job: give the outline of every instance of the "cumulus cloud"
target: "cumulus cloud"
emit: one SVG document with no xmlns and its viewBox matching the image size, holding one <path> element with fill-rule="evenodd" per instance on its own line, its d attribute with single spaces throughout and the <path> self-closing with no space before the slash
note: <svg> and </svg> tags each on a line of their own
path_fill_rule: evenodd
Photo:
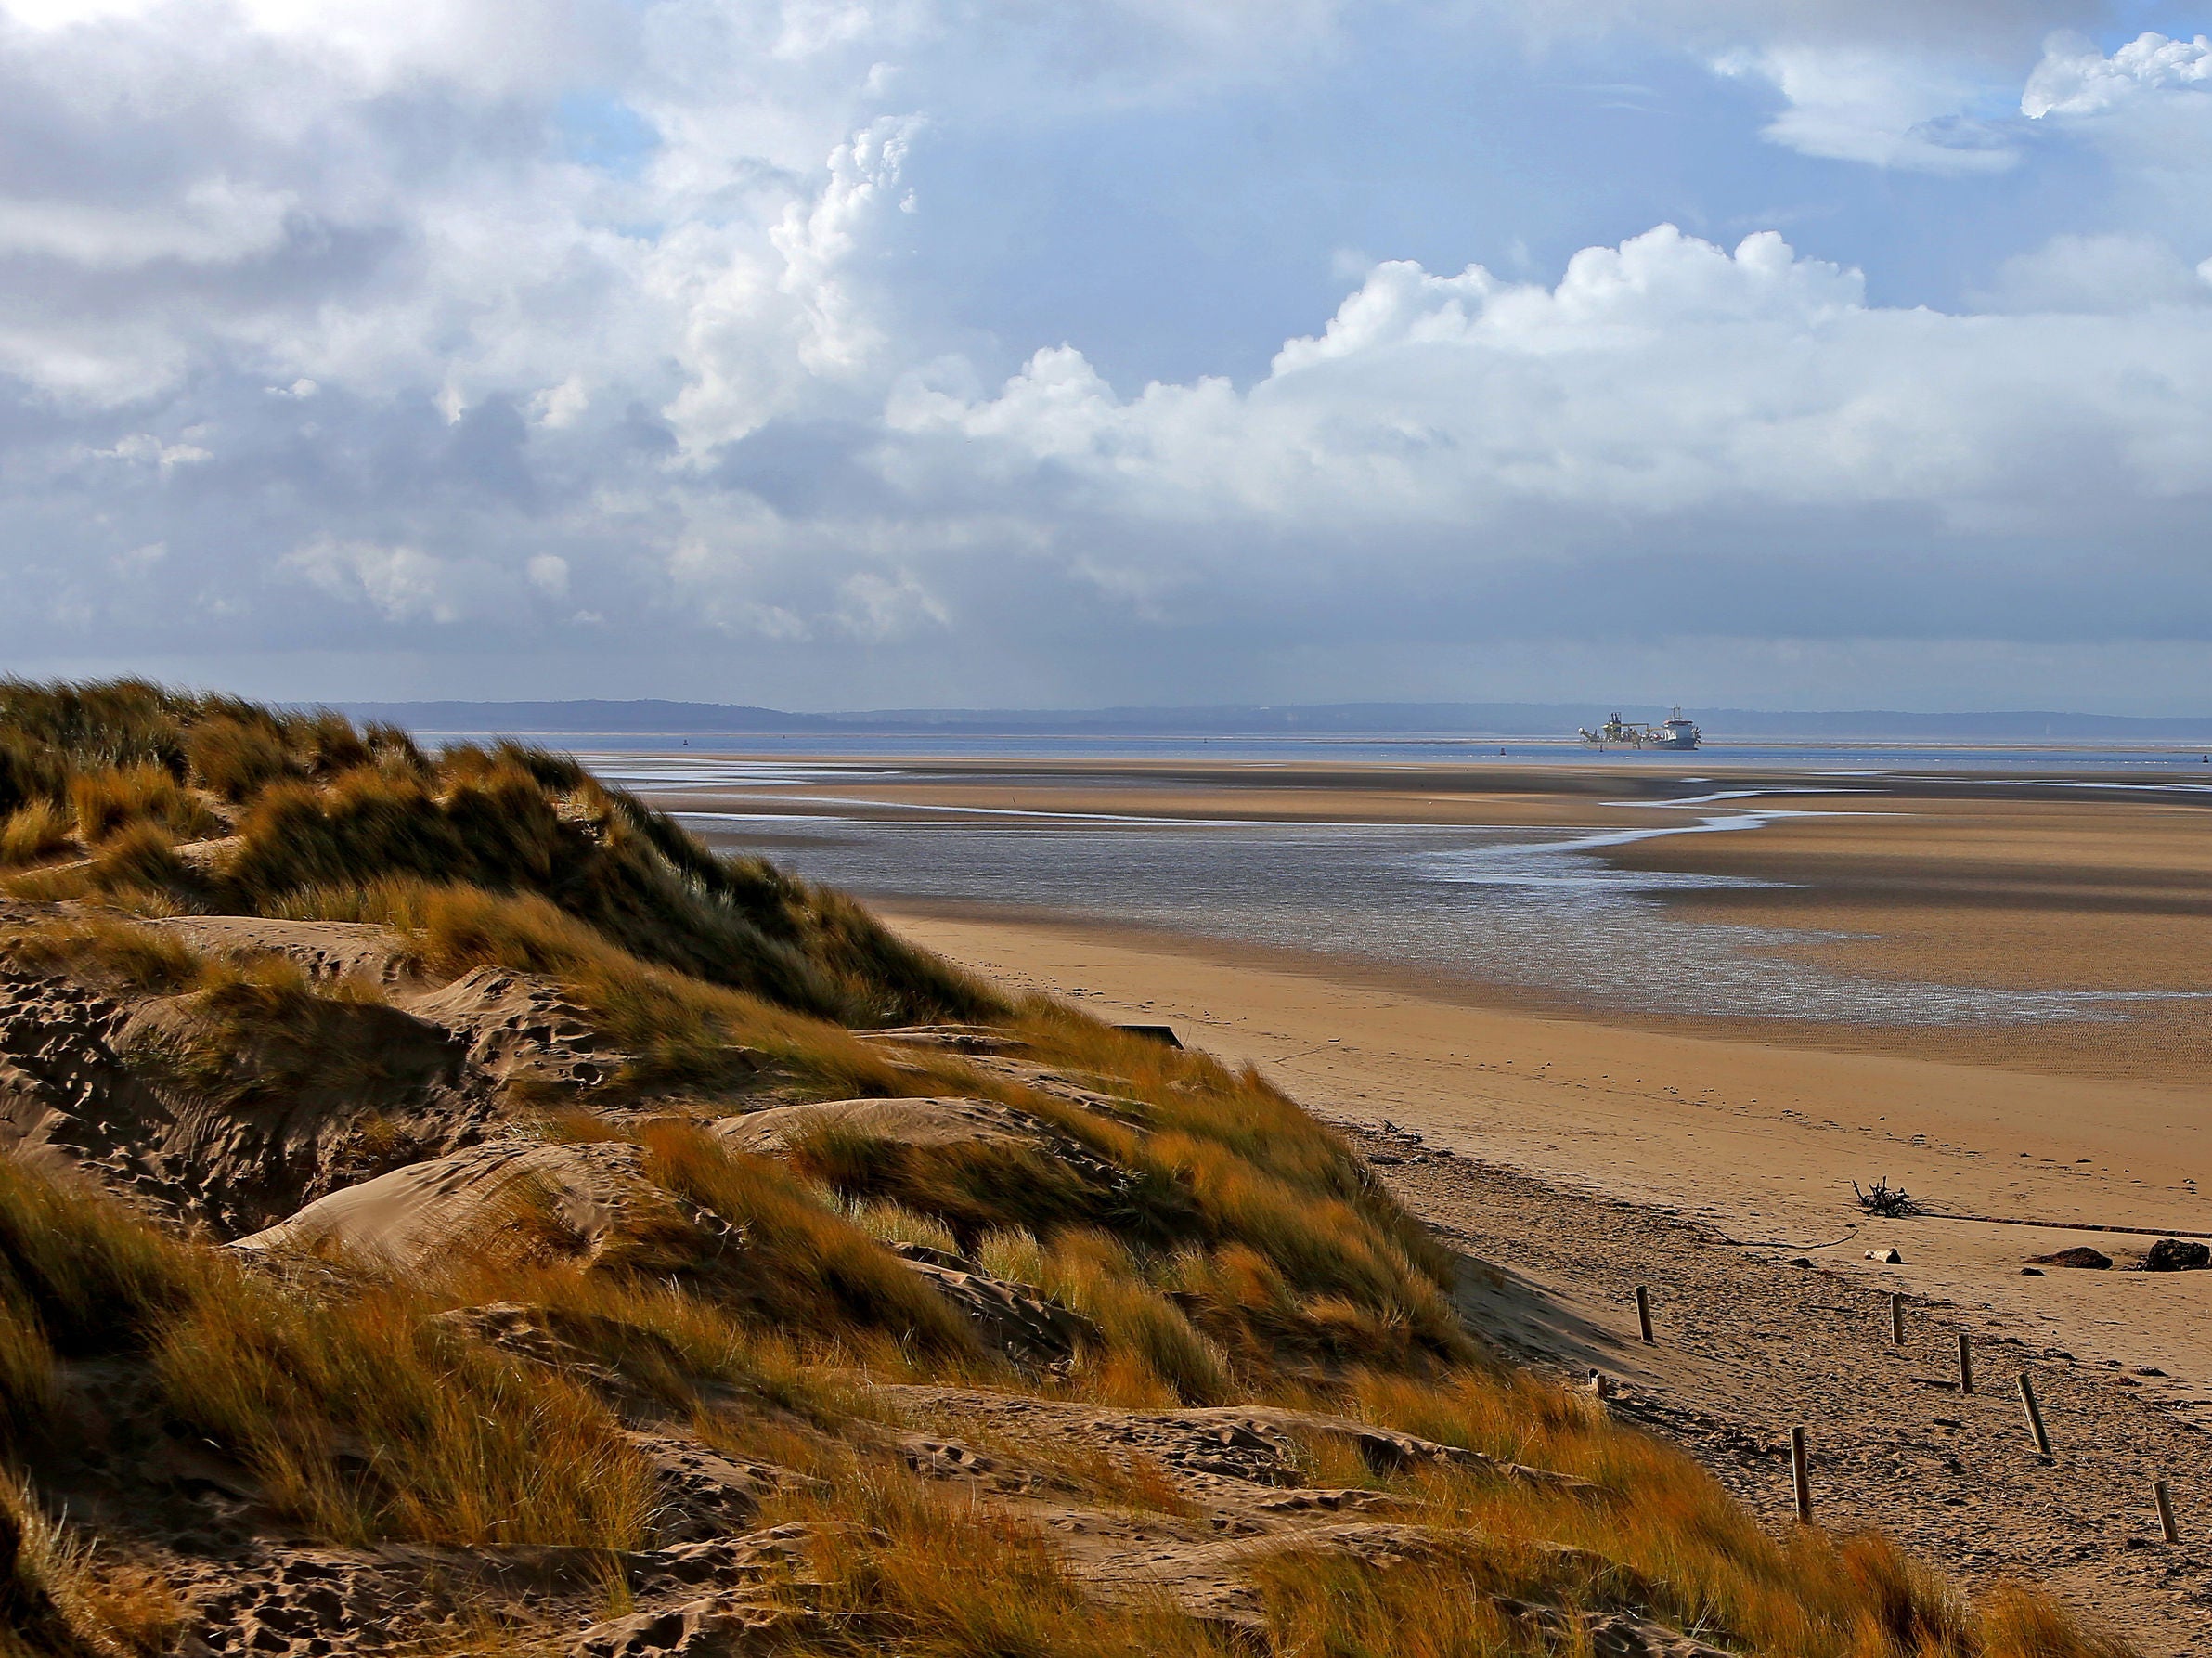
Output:
<svg viewBox="0 0 2212 1658">
<path fill-rule="evenodd" d="M 569 589 L 570 570 L 567 561 L 556 554 L 537 554 L 529 559 L 526 568 L 529 580 L 538 590 L 552 598 L 565 598 Z"/>
<path fill-rule="evenodd" d="M 294 551 L 279 561 L 279 568 L 302 577 L 337 598 L 367 603 L 391 622 L 427 620 L 444 625 L 461 620 L 462 610 L 453 592 L 452 572 L 443 562 L 414 547 L 340 540 L 325 536 Z"/>
<path fill-rule="evenodd" d="M 1436 230 L 1450 258 L 1357 260 L 1326 293 L 1260 333 L 1245 369 L 1142 381 L 1072 330 L 949 305 L 914 250 L 942 208 L 935 148 L 994 139 L 969 188 L 1041 148 L 1054 168 L 1119 119 L 1152 147 L 1099 162 L 1091 188 L 1141 201 L 1178 143 L 1223 145 L 1218 106 L 1259 79 L 1320 76 L 1389 16 L 1351 0 L 1122 0 L 1084 7 L 889 0 L 457 0 L 430 13 L 389 0 L 0 0 L 0 631 L 11 652 L 148 653 L 189 631 L 220 667 L 313 642 L 358 665 L 404 650 L 453 662 L 453 689 L 524 691 L 466 665 L 582 638 L 634 688 L 788 701 L 923 702 L 1021 694 L 1137 698 L 1171 666 L 1270 659 L 1391 665 L 1518 635 L 1892 638 L 1934 629 L 2140 641 L 2207 627 L 2212 575 L 2187 549 L 2212 491 L 2212 319 L 2199 193 L 1991 247 L 1971 307 L 1886 303 L 1847 255 L 1801 253 L 1741 200 L 1670 223 L 1606 197 L 1604 230 L 1564 260 L 1456 267 L 1476 243 Z M 2134 180 L 2212 170 L 2206 44 L 2149 35 L 2108 52 L 2048 30 L 2094 20 L 2071 5 L 1753 6 L 1712 0 L 1625 1 L 1573 14 L 1593 33 L 1642 31 L 1779 98 L 1765 138 L 1804 154 L 1928 175 L 1897 188 L 1970 191 L 2065 144 Z M 1202 287 L 1185 252 L 1164 240 L 1115 269 L 1132 306 L 1172 310 Z M 1529 0 L 1413 8 L 1423 28 L 1556 31 L 1565 15 Z M 1063 280 L 1091 248 L 1009 247 L 1007 289 Z M 1253 196 L 1300 187 L 1264 142 L 1249 162 Z"/>
<path fill-rule="evenodd" d="M 2053 38 L 2029 79 L 2022 97 L 2022 111 L 2031 118 L 2093 115 L 2127 107 L 2164 90 L 2212 91 L 2212 41 L 2201 34 L 2189 42 L 2147 32 L 2107 56 L 2080 36 L 2063 35 Z"/>
<path fill-rule="evenodd" d="M 971 402 L 915 385 L 892 408 L 894 424 L 921 440 L 945 434 L 988 447 L 988 466 L 1087 511 L 1328 529 L 1349 538 L 1376 525 L 1478 529 L 1542 516 L 1556 528 L 1624 513 L 1659 519 L 1697 512 L 1908 508 L 1953 532 L 2096 524 L 2110 509 L 2079 494 L 2085 485 L 2167 496 L 2212 490 L 2212 315 L 2118 321 L 1957 316 L 1867 304 L 1860 273 L 1797 255 L 1771 231 L 1726 251 L 1665 225 L 1618 246 L 1578 253 L 1556 285 L 1507 282 L 1480 266 L 1445 277 L 1400 261 L 1378 266 L 1317 336 L 1287 342 L 1266 378 L 1245 392 L 1215 380 L 1118 396 L 1073 349 L 1041 352 L 994 395 Z"/>
<path fill-rule="evenodd" d="M 2205 192 L 2212 187 L 2212 41 L 2201 36 L 2184 41 L 2148 32 L 2105 53 L 2082 37 L 2063 32 L 2050 40 L 2022 95 L 2021 110 L 2038 129 L 2103 158 L 2109 173 L 2102 215 L 2114 226 L 2102 231 L 2159 239 L 2193 259 L 2212 253 L 2204 221 Z"/>
<path fill-rule="evenodd" d="M 111 447 L 92 451 L 95 458 L 130 462 L 150 463 L 163 473 L 179 465 L 189 465 L 213 460 L 212 452 L 189 441 L 167 444 L 151 434 L 135 433 L 120 437 Z"/>
<path fill-rule="evenodd" d="M 1994 284 L 1974 297 L 1986 308 L 2009 312 L 2049 311 L 2125 315 L 2160 306 L 2205 304 L 2212 296 L 2203 265 L 2193 266 L 2168 243 L 2155 237 L 2115 233 L 2097 235 L 2060 234 L 2037 250 L 2008 257 L 2000 266 Z"/>
<path fill-rule="evenodd" d="M 1790 43 L 1723 55 L 1714 66 L 1723 75 L 1761 80 L 1775 87 L 1787 106 L 1763 131 L 1769 140 L 1811 156 L 1942 175 L 2003 172 L 2018 162 L 2018 150 L 1999 126 L 1969 113 L 1987 97 L 1987 86 L 1942 63 L 1930 63 L 1891 48 Z"/>
</svg>

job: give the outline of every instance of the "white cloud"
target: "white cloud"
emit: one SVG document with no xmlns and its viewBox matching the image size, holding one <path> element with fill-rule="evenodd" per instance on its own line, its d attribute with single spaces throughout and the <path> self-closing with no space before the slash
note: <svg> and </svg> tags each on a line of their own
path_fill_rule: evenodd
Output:
<svg viewBox="0 0 2212 1658">
<path fill-rule="evenodd" d="M 878 642 L 902 637 L 921 629 L 943 629 L 953 620 L 947 607 L 909 570 L 888 574 L 872 571 L 858 572 L 839 582 L 837 618 L 846 631 L 857 638 Z"/>
<path fill-rule="evenodd" d="M 1781 93 L 1789 106 L 1763 130 L 1766 139 L 1811 156 L 1947 175 L 2006 171 L 2019 162 L 2018 150 L 1999 129 L 1969 113 L 1986 98 L 1986 84 L 1955 67 L 1888 46 L 1789 44 L 1728 53 L 1714 61 L 1717 73 L 1763 80 Z"/>
<path fill-rule="evenodd" d="M 1585 250 L 1555 286 L 1505 282 L 1479 266 L 1443 278 L 1402 262 L 1378 266 L 1319 336 L 1287 343 L 1268 377 L 1242 394 L 1220 381 L 1157 386 L 1119 399 L 1075 350 L 1042 351 L 993 397 L 971 401 L 912 386 L 894 408 L 894 421 L 920 439 L 946 433 L 977 447 L 991 477 L 1040 486 L 1086 511 L 1156 520 L 1233 522 L 1354 538 L 1383 524 L 1473 532 L 1542 516 L 1559 534 L 1617 513 L 1656 521 L 1779 510 L 1849 513 L 1882 505 L 1909 507 L 1953 534 L 2095 524 L 2084 483 L 2163 496 L 2212 492 L 2212 312 L 2111 317 L 1972 317 L 1867 305 L 1858 273 L 1797 256 L 1772 232 L 1748 238 L 1732 253 L 1664 226 L 1616 247 Z"/>
<path fill-rule="evenodd" d="M 522 650 L 566 615 L 649 680 L 692 660 L 818 672 L 819 699 L 860 699 L 855 663 L 929 701 L 938 676 L 1027 659 L 1042 687 L 1088 654 L 1150 695 L 1145 641 L 1212 629 L 1191 661 L 1283 638 L 1388 664 L 1423 632 L 1582 625 L 1669 559 L 1681 574 L 1650 602 L 1726 610 L 1741 633 L 1921 628 L 1925 610 L 2034 590 L 1992 629 L 2203 628 L 2194 527 L 2212 497 L 2212 319 L 2202 205 L 2212 157 L 2205 45 L 2149 36 L 2110 54 L 2058 39 L 2000 121 L 2049 28 L 2086 19 L 2076 4 L 1614 0 L 1574 11 L 1533 0 L 1382 9 L 1352 0 L 1108 0 L 1088 6 L 918 0 L 459 0 L 432 13 L 391 0 L 0 0 L 0 491 L 10 648 L 62 617 L 122 651 L 171 636 L 126 615 L 193 619 L 217 661 L 292 648 L 304 634 L 335 652 Z M 1797 152 L 1943 178 L 1882 181 L 1803 232 L 1895 292 L 1901 263 L 1866 237 L 1871 189 L 1959 201 L 1984 315 L 1872 303 L 1858 270 L 1755 233 L 1771 178 L 1844 178 L 1758 151 L 1737 95 L 1685 145 L 1684 223 L 1734 227 L 1726 246 L 1650 223 L 1652 178 L 1561 143 L 1557 220 L 1462 224 L 1445 205 L 1418 215 L 1423 246 L 1539 249 L 1455 272 L 1403 259 L 1349 258 L 1327 299 L 1244 292 L 1215 240 L 1313 201 L 1295 145 L 1254 142 L 1244 199 L 1215 214 L 1175 199 L 1177 141 L 1235 151 L 1239 96 L 1274 76 L 1277 111 L 1388 39 L 1453 40 L 1531 31 L 1577 51 L 1608 31 L 1661 41 L 1649 77 L 1714 62 L 1779 96 L 1766 137 Z M 1154 197 L 1189 218 L 1134 248 L 1066 240 L 1066 224 L 990 227 L 1017 245 L 975 294 L 929 266 L 951 192 L 1029 166 L 1064 174 L 1072 224 L 1093 199 L 1137 225 Z M 1148 384 L 1063 301 L 1107 289 L 1141 322 L 1209 305 L 1247 337 Z M 2092 223 L 2004 218 L 1977 178 L 2089 147 L 2113 175 Z M 1411 238 L 1380 215 L 1343 238 L 1389 254 Z M 1132 109 L 1145 143 L 1086 149 Z M 2139 560 L 2134 588 L 2096 568 Z M 2137 589 L 2170 601 L 2118 615 Z"/>
<path fill-rule="evenodd" d="M 532 398 L 533 419 L 539 424 L 556 431 L 574 425 L 589 407 L 590 392 L 579 376 L 572 376 L 556 385 L 542 390 Z"/>
<path fill-rule="evenodd" d="M 2093 115 L 2124 108 L 2150 94 L 2180 90 L 2212 90 L 2212 41 L 2200 34 L 2191 41 L 2179 41 L 2155 32 L 2146 32 L 2107 56 L 2079 36 L 2059 35 L 2048 43 L 2043 58 L 2030 76 L 2022 97 L 2022 111 L 2031 118 Z"/>
<path fill-rule="evenodd" d="M 569 591 L 570 569 L 567 560 L 550 553 L 535 555 L 528 561 L 526 568 L 529 580 L 539 591 L 552 598 L 564 598 Z"/>
<path fill-rule="evenodd" d="M 648 278 L 679 311 L 686 382 L 667 408 L 669 419 L 688 448 L 697 452 L 741 438 L 778 413 L 806 403 L 816 385 L 839 386 L 869 369 L 882 350 L 886 337 L 867 301 L 856 291 L 847 268 L 875 219 L 897 208 L 897 185 L 918 123 L 886 116 L 852 135 L 830 154 L 824 184 L 808 199 L 788 201 L 762 247 L 732 246 L 725 234 L 692 228 L 663 240 Z"/>
<path fill-rule="evenodd" d="M 2212 42 L 2202 36 L 2184 41 L 2148 32 L 2105 55 L 2079 37 L 2061 34 L 2049 41 L 2022 97 L 2022 110 L 2055 139 L 2101 157 L 2108 172 L 2099 213 L 2105 233 L 2154 239 L 2196 259 L 2212 251 L 2203 207 L 2212 185 Z"/>
<path fill-rule="evenodd" d="M 2152 237 L 2115 234 L 2089 236 L 2062 234 L 2037 250 L 2005 259 L 1991 288 L 1974 297 L 1982 308 L 2010 312 L 2039 311 L 2125 315 L 2161 306 L 2203 304 L 2212 298 L 2201 267 L 2193 268 L 2164 240 Z"/>
<path fill-rule="evenodd" d="M 213 459 L 212 451 L 189 442 L 165 444 L 152 434 L 140 433 L 121 437 L 110 447 L 91 451 L 97 458 L 153 464 L 164 474 L 177 466 L 197 464 Z"/>
<path fill-rule="evenodd" d="M 150 209 L 0 197 L 0 254 L 42 255 L 97 270 L 133 267 L 168 259 L 188 265 L 218 265 L 265 254 L 279 245 L 293 200 L 285 193 L 218 177 L 192 181 L 175 201 Z"/>
<path fill-rule="evenodd" d="M 416 548 L 321 537 L 293 551 L 280 561 L 280 568 L 300 576 L 334 597 L 369 605 L 389 622 L 428 621 L 447 625 L 460 620 L 463 612 L 455 595 L 452 571 L 446 563 Z"/>
</svg>

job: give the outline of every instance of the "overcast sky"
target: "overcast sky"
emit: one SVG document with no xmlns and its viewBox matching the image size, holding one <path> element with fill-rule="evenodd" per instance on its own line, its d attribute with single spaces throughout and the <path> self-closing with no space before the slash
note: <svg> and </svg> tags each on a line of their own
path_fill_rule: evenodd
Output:
<svg viewBox="0 0 2212 1658">
<path fill-rule="evenodd" d="M 1754 706 L 2212 712 L 2212 55 L 2206 8 L 2040 0 L 0 0 L 0 667 L 22 673 L 136 671 L 284 698 L 669 696 L 801 707 L 1516 698 Z"/>
</svg>

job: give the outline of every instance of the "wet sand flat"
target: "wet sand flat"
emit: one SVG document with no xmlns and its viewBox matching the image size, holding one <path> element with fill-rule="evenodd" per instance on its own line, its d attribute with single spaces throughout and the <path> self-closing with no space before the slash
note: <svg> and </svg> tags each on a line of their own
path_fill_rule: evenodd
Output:
<svg viewBox="0 0 2212 1658">
<path fill-rule="evenodd" d="M 1677 1209 L 1777 1253 L 1803 1253 L 1891 1288 L 1993 1309 L 2047 1330 L 2057 1343 L 2173 1372 L 2176 1396 L 2211 1398 L 2212 1348 L 2212 1275 L 2067 1272 L 2022 1277 L 2029 1257 L 2088 1242 L 2124 1261 L 2154 1241 L 2146 1236 L 1945 1220 L 1861 1221 L 1850 1187 L 1884 1176 L 1946 1211 L 2054 1222 L 2212 1232 L 2212 1104 L 2202 1085 L 2109 1081 L 1607 1026 L 1593 1021 L 1477 1007 L 1177 940 L 1096 928 L 907 913 L 893 913 L 906 934 L 1005 984 L 1061 993 L 1108 1019 L 1171 1023 L 1184 1040 L 1235 1063 L 1254 1063 L 1308 1107 L 1337 1121 L 1408 1125 L 1461 1154 L 1643 1204 Z M 1865 1261 L 1865 1250 L 1894 1245 L 1906 1256 L 1899 1267 Z"/>
<path fill-rule="evenodd" d="M 2047 791 L 1986 779 L 1686 776 L 1684 767 L 1418 771 L 1090 766 L 947 768 L 929 777 L 750 790 L 784 802 L 707 790 L 693 810 L 817 813 L 829 794 L 891 814 L 1069 813 L 1261 822 L 1502 825 L 1610 836 L 1748 810 L 1795 812 L 1729 831 L 1610 839 L 1587 853 L 1612 867 L 1722 879 L 1650 895 L 1682 924 L 1774 929 L 1753 956 L 1828 965 L 1869 980 L 2183 996 L 2115 1004 L 2112 1017 L 1947 1024 L 1709 1016 L 1659 975 L 1636 1007 L 1310 949 L 1206 936 L 1067 906 L 876 900 L 905 934 L 1010 988 L 1053 991 L 1118 1022 L 1171 1024 L 1186 1043 L 1260 1069 L 1306 1106 L 1348 1128 L 1415 1211 L 1585 1316 L 1633 1331 L 1628 1289 L 1650 1282 L 1670 1316 L 1696 1320 L 1653 1353 L 1624 1337 L 1606 1362 L 1629 1386 L 1624 1407 L 1686 1444 L 1778 1522 L 1786 1511 L 1786 1427 L 1812 1414 L 1830 1519 L 1884 1523 L 1969 1580 L 2035 1575 L 2160 1652 L 2197 1652 L 2212 1577 L 2154 1539 L 2146 1480 L 2172 1479 L 2191 1528 L 2212 1523 L 2212 1274 L 2129 1271 L 2158 1234 L 2212 1232 L 2212 1003 L 2191 994 L 2212 989 L 2212 797 L 2077 783 Z M 2007 1388 L 2023 1363 L 2036 1369 L 2066 1443 L 2050 1470 L 2025 1452 Z M 2001 1396 L 1965 1402 L 1940 1388 L 1953 1331 L 1985 1343 Z M 1888 1222 L 1861 1216 L 1851 1185 L 1887 1177 L 1938 1212 Z M 1899 1352 L 1882 1341 L 1888 1294 L 1911 1298 L 1914 1341 Z M 2111 1255 L 2115 1270 L 2022 1269 L 2076 1244 Z"/>
<path fill-rule="evenodd" d="M 1632 763 L 1325 766 L 1080 760 L 842 762 L 825 783 L 653 790 L 656 802 L 680 810 L 803 815 L 823 811 L 896 821 L 951 813 L 978 823 L 1054 816 L 1237 823 L 1451 825 L 1653 835 L 1604 848 L 1601 857 L 1616 869 L 1705 879 L 1708 884 L 1661 895 L 1684 919 L 1790 930 L 1762 952 L 1866 978 L 2021 991 L 2066 990 L 2152 996 L 2099 1018 L 2011 1027 L 1720 1017 L 1655 983 L 1661 1023 L 1753 1040 L 2092 1077 L 2202 1082 L 2212 1071 L 2212 785 L 2185 772 L 2164 789 L 2109 776 L 2028 780 L 1952 774 L 1834 775 L 1739 768 L 1698 771 L 1694 756 Z M 1540 998 L 1526 985 L 1496 984 L 1491 1001 L 1524 1008 Z M 1753 830 L 1680 833 L 1755 811 L 1765 815 Z M 1586 1012 L 1613 1023 L 1642 1021 L 1617 1004 Z M 1571 986 L 1552 1010 L 1575 1012 Z"/>
<path fill-rule="evenodd" d="M 1112 916 L 877 899 L 912 937 L 1004 983 L 1065 993 L 1111 1018 L 1173 1024 L 1190 1043 L 1264 1069 L 1306 1105 L 1346 1122 L 1398 1121 L 1469 1155 L 1572 1187 L 1679 1210 L 1746 1242 L 1803 1250 L 1847 1274 L 2025 1322 L 2060 1345 L 2173 1373 L 2149 1389 L 2186 1414 L 2212 1385 L 2212 1274 L 2071 1273 L 2022 1276 L 2029 1256 L 2090 1242 L 2126 1263 L 2151 1237 L 1969 1221 L 1859 1223 L 1849 1183 L 1885 1176 L 1954 1214 L 2212 1233 L 2212 1001 L 2130 1003 L 2114 1018 L 1990 1026 L 1869 1026 L 1792 1018 L 1712 1018 L 1657 981 L 1645 1006 L 1578 1006 L 1574 997 L 1121 925 Z M 2212 797 L 2112 786 L 2095 778 L 2043 790 L 1985 778 L 1817 777 L 1645 766 L 1412 768 L 1231 767 L 1055 761 L 938 764 L 926 778 L 904 761 L 898 778 L 682 792 L 693 810 L 820 812 L 821 796 L 909 808 L 1292 819 L 1326 810 L 1334 821 L 1544 823 L 1602 830 L 1666 826 L 1749 807 L 1823 813 L 1604 847 L 1607 861 L 1778 883 L 1664 897 L 1683 915 L 1797 928 L 1776 951 L 1843 956 L 1857 973 L 2017 987 L 2170 991 L 2212 989 Z M 1895 1244 L 1904 1264 L 1866 1262 L 1865 1249 Z"/>
</svg>

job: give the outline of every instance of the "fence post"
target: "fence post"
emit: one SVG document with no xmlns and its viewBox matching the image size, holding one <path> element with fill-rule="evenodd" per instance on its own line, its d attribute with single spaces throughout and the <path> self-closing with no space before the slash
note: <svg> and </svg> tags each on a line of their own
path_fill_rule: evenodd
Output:
<svg viewBox="0 0 2212 1658">
<path fill-rule="evenodd" d="M 1966 1332 L 1960 1331 L 1957 1337 L 1957 1345 L 1959 1370 L 1959 1384 L 1962 1394 L 1971 1395 L 1975 1392 L 1970 1338 Z"/>
<path fill-rule="evenodd" d="M 2024 1372 L 2018 1379 L 2019 1391 L 2030 1431 L 2038 1453 L 2048 1458 L 2051 1454 L 2050 1444 L 2030 1378 Z"/>
<path fill-rule="evenodd" d="M 1905 1341 L 1905 1326 L 1904 1297 L 1902 1293 L 1893 1292 L 1890 1298 L 1891 1329 L 1891 1338 L 1893 1345 L 1902 1346 Z"/>
<path fill-rule="evenodd" d="M 2170 1544 L 2179 1543 L 2180 1535 L 2175 1518 L 2168 1482 L 2158 1478 L 2154 1484 L 2154 1493 L 2164 1539 Z"/>
<path fill-rule="evenodd" d="M 1790 1430 L 1790 1447 L 1797 1520 L 1800 1524 L 1810 1526 L 1812 1522 L 1812 1508 L 1809 1480 L 1809 1463 L 1805 1428 L 1798 1426 Z"/>
<path fill-rule="evenodd" d="M 1641 1340 L 1649 1345 L 1655 1341 L 1648 1288 L 1639 1285 L 1635 1291 Z"/>
</svg>

